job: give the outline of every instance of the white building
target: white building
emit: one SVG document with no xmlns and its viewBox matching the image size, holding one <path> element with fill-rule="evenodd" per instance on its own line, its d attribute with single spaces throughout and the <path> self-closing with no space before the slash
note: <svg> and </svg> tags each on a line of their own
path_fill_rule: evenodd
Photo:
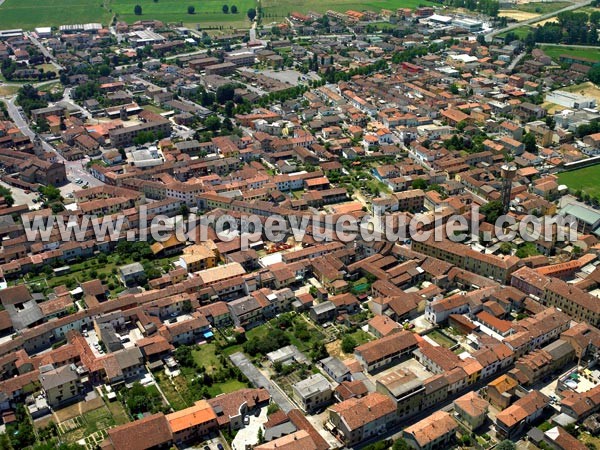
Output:
<svg viewBox="0 0 600 450">
<path fill-rule="evenodd" d="M 596 107 L 596 102 L 595 98 L 559 90 L 556 90 L 546 95 L 546 101 L 552 103 L 574 109 L 583 109 L 587 108 L 592 109 Z"/>
</svg>

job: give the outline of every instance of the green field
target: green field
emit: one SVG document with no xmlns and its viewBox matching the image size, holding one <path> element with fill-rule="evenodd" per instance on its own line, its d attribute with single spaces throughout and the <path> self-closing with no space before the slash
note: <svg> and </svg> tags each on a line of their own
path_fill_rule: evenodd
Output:
<svg viewBox="0 0 600 450">
<path fill-rule="evenodd" d="M 0 8 L 0 29 L 22 28 L 31 29 L 37 26 L 58 26 L 64 24 L 79 24 L 91 22 L 100 22 L 105 24 L 109 22 L 111 15 L 107 9 L 103 7 L 103 0 L 47 0 L 43 1 L 35 0 L 6 0 Z"/>
<path fill-rule="evenodd" d="M 556 2 L 540 2 L 526 3 L 518 5 L 515 9 L 526 12 L 544 14 L 556 11 L 571 5 L 571 2 L 558 1 Z"/>
<path fill-rule="evenodd" d="M 550 57 L 556 60 L 555 62 L 559 62 L 558 60 L 559 56 L 564 54 L 575 57 L 579 57 L 584 58 L 600 61 L 600 48 L 596 49 L 588 48 L 579 48 L 566 46 L 554 46 L 540 45 L 541 49 Z"/>
<path fill-rule="evenodd" d="M 268 24 L 276 19 L 280 19 L 284 17 L 289 13 L 295 11 L 305 13 L 309 11 L 313 11 L 323 13 L 329 10 L 334 10 L 340 12 L 344 12 L 348 10 L 355 10 L 359 11 L 366 10 L 378 11 L 382 9 L 388 9 L 394 11 L 398 8 L 402 7 L 409 8 L 415 8 L 421 5 L 434 5 L 435 3 L 424 0 L 367 0 L 363 1 L 351 0 L 327 0 L 323 1 L 313 0 L 307 0 L 300 2 L 293 0 L 262 0 L 262 4 L 264 15 L 263 23 Z"/>
<path fill-rule="evenodd" d="M 44 2 L 37 0 L 6 0 L 0 8 L 0 29 L 18 28 L 31 29 L 38 26 L 55 26 L 93 22 L 109 23 L 116 14 L 117 19 L 129 22 L 145 19 L 156 19 L 168 23 L 181 22 L 187 26 L 205 28 L 223 27 L 223 31 L 239 28 L 249 28 L 250 22 L 246 16 L 248 9 L 257 7 L 257 0 L 240 0 L 225 2 L 221 0 L 191 0 L 184 2 L 177 0 L 48 0 Z M 421 5 L 436 4 L 427 0 L 367 0 L 363 2 L 356 0 L 328 0 L 324 1 L 308 0 L 301 3 L 293 0 L 262 0 L 265 24 L 281 20 L 293 11 L 304 12 L 313 11 L 323 13 L 330 9 L 342 12 L 350 9 L 379 11 L 381 9 L 389 9 L 394 11 L 399 7 L 415 8 Z M 237 6 L 238 14 L 224 14 L 221 9 L 224 4 Z M 134 7 L 139 4 L 142 8 L 142 15 L 138 16 L 134 15 Z M 195 14 L 191 15 L 187 13 L 188 6 L 195 6 Z M 564 2 L 554 2 L 546 5 L 556 5 Z"/>
<path fill-rule="evenodd" d="M 180 22 L 194 26 L 198 24 L 201 28 L 221 26 L 225 29 L 232 28 L 249 28 L 250 22 L 246 15 L 249 8 L 255 7 L 255 0 L 230 0 L 226 2 L 222 0 L 191 0 L 184 2 L 180 0 L 160 0 L 156 2 L 148 0 L 144 1 L 136 0 L 111 0 L 111 10 L 116 13 L 118 19 L 131 23 L 143 19 L 156 19 L 167 23 Z M 224 4 L 237 6 L 238 14 L 224 14 L 221 9 Z M 134 7 L 139 4 L 142 8 L 142 15 L 137 17 L 134 13 Z M 187 13 L 188 6 L 195 6 L 195 14 L 191 15 Z"/>
<path fill-rule="evenodd" d="M 533 31 L 531 27 L 526 25 L 519 27 L 510 31 L 510 33 L 514 33 L 518 38 L 525 38 L 529 33 Z M 497 36 L 501 37 L 505 37 L 508 33 L 509 32 L 505 33 L 502 33 Z"/>
<path fill-rule="evenodd" d="M 564 184 L 572 190 L 580 190 L 592 196 L 600 198 L 600 164 L 567 172 L 563 172 L 559 174 L 559 183 Z"/>
<path fill-rule="evenodd" d="M 59 26 L 65 24 L 78 24 L 92 22 L 100 22 L 106 25 L 116 13 L 118 20 L 131 21 L 156 19 L 166 22 L 181 22 L 192 25 L 198 24 L 202 27 L 214 27 L 222 25 L 224 29 L 242 27 L 248 28 L 250 23 L 246 16 L 247 10 L 256 5 L 255 0 L 239 0 L 227 2 L 228 6 L 236 5 L 238 9 L 238 14 L 226 14 L 222 12 L 223 1 L 211 0 L 191 0 L 184 2 L 177 0 L 160 0 L 156 2 L 147 0 L 49 0 L 42 2 L 38 0 L 6 0 L 0 8 L 0 29 L 18 28 L 31 29 L 37 26 Z M 137 17 L 134 13 L 134 7 L 138 4 L 142 7 L 142 15 Z M 187 13 L 188 6 L 195 6 L 195 14 L 191 15 Z"/>
</svg>

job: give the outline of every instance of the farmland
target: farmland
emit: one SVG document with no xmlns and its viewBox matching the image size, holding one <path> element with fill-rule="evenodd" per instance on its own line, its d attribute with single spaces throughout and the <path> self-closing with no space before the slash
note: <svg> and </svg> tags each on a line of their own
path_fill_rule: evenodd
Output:
<svg viewBox="0 0 600 450">
<path fill-rule="evenodd" d="M 17 28 L 32 29 L 39 26 L 58 26 L 66 24 L 78 24 L 92 22 L 100 22 L 106 25 L 114 18 L 130 23 L 140 20 L 156 19 L 168 23 L 182 23 L 191 27 L 221 29 L 225 32 L 232 29 L 249 28 L 250 22 L 246 15 L 248 9 L 257 7 L 257 0 L 239 0 L 227 2 L 220 0 L 193 0 L 183 3 L 178 0 L 141 1 L 137 0 L 49 0 L 41 4 L 36 0 L 7 0 L 0 7 L 0 29 Z M 405 0 L 400 4 L 394 0 L 367 0 L 363 2 L 356 0 L 328 0 L 324 1 L 306 0 L 300 3 L 293 0 L 261 0 L 265 24 L 282 19 L 293 11 L 303 12 L 314 11 L 323 13 L 330 9 L 342 12 L 350 9 L 359 10 L 374 10 L 387 9 L 394 10 L 401 6 L 411 8 L 435 3 L 425 0 Z M 222 10 L 224 4 L 237 7 L 238 12 L 225 14 Z M 134 15 L 134 7 L 139 4 L 142 8 L 142 15 Z M 194 6 L 195 14 L 188 14 L 188 6 Z"/>
<path fill-rule="evenodd" d="M 116 14 L 118 19 L 129 23 L 141 20 L 157 19 L 167 23 L 180 22 L 194 27 L 198 25 L 202 28 L 223 26 L 223 30 L 229 28 L 249 28 L 250 22 L 246 15 L 249 8 L 255 7 L 255 0 L 231 0 L 227 2 L 220 0 L 191 0 L 187 2 L 182 2 L 178 0 L 160 0 L 156 2 L 141 2 L 137 0 L 111 0 L 111 9 Z M 223 13 L 222 8 L 225 3 L 231 8 L 234 4 L 238 10 L 237 14 Z M 137 17 L 134 13 L 134 7 L 138 4 L 142 5 L 142 15 Z M 187 14 L 188 6 L 192 6 L 196 9 L 194 14 Z"/>
<path fill-rule="evenodd" d="M 367 9 L 378 11 L 381 9 L 389 9 L 395 11 L 398 7 L 415 8 L 421 5 L 434 5 L 434 3 L 424 0 L 405 0 L 401 2 L 393 0 L 367 0 L 363 1 L 351 0 L 327 0 L 323 1 L 311 0 L 306 0 L 302 2 L 291 0 L 262 0 L 262 5 L 265 16 L 263 20 L 265 24 L 284 17 L 289 13 L 294 11 L 303 12 L 313 11 L 323 13 L 329 10 L 333 10 L 343 12 L 350 9 L 359 11 Z"/>
<path fill-rule="evenodd" d="M 90 22 L 101 22 L 105 24 L 109 22 L 111 14 L 103 5 L 103 0 L 47 0 L 43 2 L 36 0 L 6 0 L 0 8 L 0 29 L 20 28 L 31 29 L 37 26 L 58 26 L 64 24 L 78 24 Z"/>
<path fill-rule="evenodd" d="M 48 0 L 42 3 L 37 0 L 7 0 L 0 7 L 0 29 L 19 28 L 32 29 L 38 26 L 59 26 L 65 24 L 78 24 L 92 22 L 100 22 L 107 25 L 115 14 L 119 20 L 130 22 L 143 19 L 155 19 L 167 22 L 181 22 L 192 25 L 198 24 L 202 27 L 217 27 L 222 25 L 224 29 L 242 27 L 248 28 L 250 23 L 246 16 L 247 9 L 255 6 L 255 0 L 238 0 L 234 3 L 227 3 L 229 7 L 236 5 L 238 9 L 238 14 L 224 14 L 222 10 L 223 1 L 211 0 L 182 2 L 175 0 L 161 0 L 157 2 L 141 2 L 137 0 Z M 134 7 L 138 4 L 142 5 L 142 15 L 138 16 L 134 15 Z M 195 6 L 195 14 L 188 14 L 187 10 L 188 6 Z"/>
<path fill-rule="evenodd" d="M 566 7 L 572 4 L 571 2 L 558 1 L 556 2 L 536 2 L 524 3 L 517 5 L 516 9 L 521 11 L 535 13 L 540 14 L 544 14 L 556 11 Z"/>
</svg>

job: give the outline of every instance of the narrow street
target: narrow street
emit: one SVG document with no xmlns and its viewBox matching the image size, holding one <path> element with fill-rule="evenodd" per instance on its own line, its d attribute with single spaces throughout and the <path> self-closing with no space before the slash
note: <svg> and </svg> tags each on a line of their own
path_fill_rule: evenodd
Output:
<svg viewBox="0 0 600 450">
<path fill-rule="evenodd" d="M 94 177 L 85 169 L 84 165 L 89 160 L 70 161 L 66 160 L 54 147 L 42 139 L 41 142 L 44 150 L 57 154 L 57 161 L 65 164 L 67 178 L 72 182 L 79 177 L 82 181 L 81 185 L 88 184 L 89 188 L 102 185 L 102 182 Z M 6 101 L 7 109 L 10 117 L 20 130 L 33 141 L 37 134 L 30 128 L 29 124 L 22 115 L 15 103 L 16 97 L 12 97 Z M 75 185 L 67 185 L 60 189 L 63 194 L 76 190 L 81 186 Z"/>
<path fill-rule="evenodd" d="M 256 388 L 264 388 L 268 390 L 274 402 L 277 403 L 282 410 L 287 413 L 296 408 L 287 396 L 276 384 L 272 382 L 260 372 L 258 368 L 241 352 L 238 352 L 231 355 L 230 359 L 233 363 L 249 380 Z"/>
</svg>

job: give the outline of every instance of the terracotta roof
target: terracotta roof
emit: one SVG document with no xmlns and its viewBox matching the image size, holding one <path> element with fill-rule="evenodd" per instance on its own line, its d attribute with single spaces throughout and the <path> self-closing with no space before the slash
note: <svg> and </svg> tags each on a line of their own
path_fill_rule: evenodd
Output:
<svg viewBox="0 0 600 450">
<path fill-rule="evenodd" d="M 549 404 L 549 399 L 543 394 L 537 391 L 532 391 L 524 397 L 516 401 L 514 404 L 497 414 L 496 421 L 502 423 L 508 427 L 512 427 L 524 420 Z"/>
<path fill-rule="evenodd" d="M 417 340 L 411 331 L 402 331 L 374 341 L 366 343 L 356 347 L 355 352 L 361 355 L 362 358 L 368 363 L 381 359 L 388 355 L 399 352 L 403 350 L 408 349 L 417 345 Z"/>
<path fill-rule="evenodd" d="M 318 448 L 307 431 L 303 430 L 299 430 L 291 434 L 274 440 L 258 446 L 254 447 L 257 450 L 318 450 Z"/>
<path fill-rule="evenodd" d="M 161 412 L 130 423 L 113 428 L 108 430 L 108 437 L 111 440 L 115 450 L 143 450 L 168 443 L 172 438 L 172 436 L 167 419 Z"/>
<path fill-rule="evenodd" d="M 396 409 L 396 404 L 391 398 L 383 394 L 373 392 L 362 398 L 351 398 L 331 407 L 330 410 L 338 414 L 346 424 L 349 430 L 353 431 L 387 415 L 395 413 Z"/>
<path fill-rule="evenodd" d="M 472 391 L 459 398 L 454 401 L 454 405 L 459 408 L 467 414 L 472 417 L 476 417 L 486 413 L 490 404 L 486 400 L 479 396 L 477 392 Z"/>
<path fill-rule="evenodd" d="M 450 414 L 444 411 L 436 411 L 430 416 L 405 429 L 405 433 L 412 435 L 422 449 L 432 442 L 450 433 L 454 433 L 458 426 L 457 422 L 452 417 Z"/>
<path fill-rule="evenodd" d="M 210 405 L 206 400 L 199 400 L 191 407 L 167 415 L 166 417 L 173 433 L 176 433 L 186 429 L 213 421 L 216 423 L 217 416 Z"/>
</svg>

